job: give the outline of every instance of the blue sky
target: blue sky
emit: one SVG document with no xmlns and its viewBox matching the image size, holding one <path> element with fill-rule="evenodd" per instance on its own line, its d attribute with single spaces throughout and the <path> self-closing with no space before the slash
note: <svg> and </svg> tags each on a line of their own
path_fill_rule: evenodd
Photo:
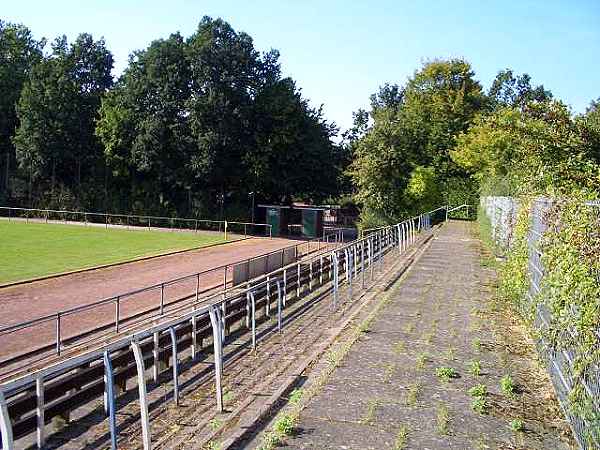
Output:
<svg viewBox="0 0 600 450">
<path fill-rule="evenodd" d="M 293 77 L 314 106 L 323 104 L 326 117 L 345 129 L 352 124 L 352 111 L 368 105 L 369 96 L 384 82 L 404 83 L 424 61 L 439 57 L 463 57 L 471 63 L 478 78 L 487 89 L 498 70 L 509 67 L 519 73 L 528 72 L 536 83 L 543 84 L 577 112 L 583 112 L 591 100 L 600 97 L 600 0 L 542 1 L 464 1 L 374 0 L 370 1 L 260 0 L 251 1 L 173 0 L 163 1 L 103 0 L 37 0 L 2 0 L 0 19 L 26 24 L 39 37 L 54 38 L 62 33 L 72 40 L 79 32 L 88 32 L 97 37 L 104 36 L 116 60 L 115 75 L 125 68 L 130 51 L 147 47 L 150 41 L 179 31 L 186 36 L 192 34 L 202 16 L 223 17 L 237 30 L 250 33 L 258 50 L 280 49 L 284 73 Z"/>
</svg>

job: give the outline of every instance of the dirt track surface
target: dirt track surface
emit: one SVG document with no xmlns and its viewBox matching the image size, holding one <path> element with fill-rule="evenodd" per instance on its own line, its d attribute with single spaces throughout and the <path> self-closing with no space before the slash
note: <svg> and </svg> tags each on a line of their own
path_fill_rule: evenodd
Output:
<svg viewBox="0 0 600 450">
<path fill-rule="evenodd" d="M 0 327 L 9 325 L 56 313 L 63 310 L 84 305 L 180 277 L 249 258 L 299 243 L 299 241 L 277 238 L 269 239 L 261 238 L 233 242 L 212 247 L 94 270 L 0 289 Z M 10 335 L 0 336 L 0 359 L 45 344 L 52 344 L 56 333 L 56 322 L 52 321 Z M 61 323 L 61 336 L 65 338 L 107 323 L 114 321 L 115 305 L 111 303 L 92 310 L 65 317 Z M 120 317 L 126 317 L 149 307 L 157 307 L 160 303 L 160 288 L 122 299 L 120 307 Z M 164 288 L 164 305 L 195 291 L 197 280 L 193 278 Z M 201 277 L 200 290 L 222 283 L 223 274 L 222 270 Z M 227 277 L 231 277 L 230 269 Z"/>
</svg>

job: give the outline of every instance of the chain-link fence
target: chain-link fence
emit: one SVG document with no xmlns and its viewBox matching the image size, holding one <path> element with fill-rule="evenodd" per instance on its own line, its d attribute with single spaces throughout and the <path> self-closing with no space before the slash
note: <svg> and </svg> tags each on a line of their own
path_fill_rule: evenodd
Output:
<svg viewBox="0 0 600 450">
<path fill-rule="evenodd" d="M 538 350 L 544 357 L 547 362 L 547 368 L 558 398 L 569 421 L 575 437 L 582 449 L 600 449 L 599 433 L 600 423 L 600 367 L 594 365 L 590 367 L 581 375 L 575 375 L 575 365 L 576 353 L 574 348 L 556 349 L 546 342 L 542 334 L 538 341 Z M 527 299 L 529 303 L 533 303 L 536 297 L 543 294 L 544 273 L 543 256 L 540 241 L 547 229 L 547 213 L 552 205 L 552 200 L 540 197 L 533 202 L 530 213 L 530 223 L 527 237 L 528 249 L 528 278 L 529 284 Z M 481 207 L 490 222 L 493 242 L 507 250 L 513 241 L 517 214 L 520 207 L 518 200 L 511 197 L 481 197 Z M 569 396 L 576 382 L 582 386 L 592 403 L 587 407 L 592 412 L 583 416 L 570 407 Z M 553 320 L 552 313 L 543 302 L 535 301 L 536 307 L 534 325 L 538 329 L 548 328 Z M 564 333 L 569 335 L 567 341 L 577 340 L 576 330 L 564 329 Z M 591 202 L 587 205 L 597 209 L 600 216 L 600 202 Z M 600 345 L 600 330 L 598 330 L 596 345 Z M 598 280 L 600 284 L 600 273 Z"/>
</svg>

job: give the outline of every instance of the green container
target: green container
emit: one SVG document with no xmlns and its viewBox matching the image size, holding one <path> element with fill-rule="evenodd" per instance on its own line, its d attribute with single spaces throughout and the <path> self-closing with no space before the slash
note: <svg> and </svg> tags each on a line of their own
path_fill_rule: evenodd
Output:
<svg viewBox="0 0 600 450">
<path fill-rule="evenodd" d="M 277 208 L 267 208 L 266 213 L 266 220 L 269 225 L 271 225 L 272 235 L 275 236 L 281 236 L 281 231 L 280 233 L 281 227 L 280 225 L 281 221 L 281 209 Z"/>
<path fill-rule="evenodd" d="M 314 238 L 319 236 L 318 231 L 318 213 L 321 211 L 313 210 L 302 210 L 302 233 L 304 237 Z"/>
</svg>

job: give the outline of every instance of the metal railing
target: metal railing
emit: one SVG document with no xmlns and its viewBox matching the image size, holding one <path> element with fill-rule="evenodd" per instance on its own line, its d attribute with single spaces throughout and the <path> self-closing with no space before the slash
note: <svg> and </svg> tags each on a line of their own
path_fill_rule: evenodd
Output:
<svg viewBox="0 0 600 450">
<path fill-rule="evenodd" d="M 600 448 L 599 435 L 597 430 L 599 423 L 577 414 L 569 406 L 569 394 L 575 384 L 574 366 L 575 354 L 574 350 L 568 349 L 555 350 L 540 334 L 537 342 L 538 350 L 547 361 L 547 368 L 557 396 L 580 448 L 588 450 Z M 529 287 L 526 296 L 531 304 L 538 295 L 544 295 L 542 290 L 545 269 L 542 263 L 543 253 L 540 247 L 540 241 L 547 229 L 545 216 L 552 203 L 551 199 L 539 198 L 534 201 L 530 214 L 531 220 L 527 236 L 528 254 L 528 274 Z M 521 205 L 516 199 L 509 197 L 482 197 L 481 204 L 492 225 L 492 239 L 498 244 L 508 248 L 512 242 L 517 213 Z M 590 406 L 596 416 L 600 418 L 600 367 L 596 365 L 588 369 L 578 380 L 591 400 Z M 549 327 L 553 319 L 551 311 L 541 302 L 536 302 L 534 326 L 539 329 Z M 571 340 L 575 338 L 575 331 L 566 329 L 563 333 L 568 333 Z M 597 207 L 597 202 L 587 202 L 588 207 Z M 598 330 L 598 345 L 600 345 L 600 330 Z"/>
<path fill-rule="evenodd" d="M 178 354 L 189 348 L 193 359 L 197 357 L 204 337 L 212 337 L 216 403 L 218 411 L 223 412 L 223 349 L 230 331 L 229 327 L 243 317 L 251 338 L 252 349 L 257 347 L 256 319 L 268 320 L 273 313 L 273 303 L 276 309 L 276 330 L 282 332 L 282 314 L 291 298 L 301 299 L 303 294 L 312 292 L 317 287 L 321 289 L 317 299 L 323 299 L 328 292 L 333 292 L 331 307 L 336 308 L 340 301 L 342 283 L 347 286 L 348 301 L 353 301 L 353 286 L 367 288 L 367 281 L 375 279 L 375 271 L 383 269 L 385 255 L 394 250 L 399 254 L 404 254 L 418 241 L 420 233 L 431 229 L 431 215 L 426 213 L 380 230 L 331 250 L 285 266 L 250 281 L 241 289 L 233 289 L 212 296 L 208 304 L 192 303 L 165 317 L 158 323 L 125 335 L 118 335 L 109 341 L 97 342 L 90 350 L 76 354 L 0 384 L 0 431 L 4 450 L 14 450 L 14 440 L 35 431 L 38 447 L 43 448 L 46 440 L 44 424 L 65 408 L 69 410 L 98 396 L 98 382 L 104 385 L 105 410 L 108 414 L 112 448 L 116 450 L 118 435 L 115 417 L 115 377 L 123 375 L 124 371 L 114 372 L 113 361 L 123 367 L 130 367 L 128 357 L 132 351 L 138 382 L 143 449 L 151 448 L 145 368 L 147 362 L 151 363 L 154 382 L 159 383 L 161 351 L 172 351 L 173 400 L 178 404 L 179 394 L 178 378 L 179 372 Z M 76 401 L 68 395 L 78 395 Z"/>
<path fill-rule="evenodd" d="M 312 239 L 276 250 L 208 269 L 102 299 L 83 305 L 63 310 L 23 322 L 0 327 L 0 367 L 9 365 L 16 361 L 26 359 L 29 363 L 34 356 L 46 357 L 51 351 L 59 356 L 66 345 L 72 347 L 98 338 L 98 332 L 119 332 L 125 326 L 130 326 L 144 320 L 163 315 L 178 307 L 181 302 L 192 299 L 197 302 L 213 291 L 226 291 L 236 286 L 234 269 L 239 266 L 248 267 L 247 274 L 252 273 L 251 267 L 259 265 L 258 273 L 266 273 L 271 266 L 279 267 L 315 252 L 331 250 L 330 245 L 339 245 L 343 240 L 343 232 L 334 231 L 321 238 Z M 21 342 L 27 342 L 29 348 L 23 350 Z"/>
<path fill-rule="evenodd" d="M 190 218 L 179 218 L 175 217 L 117 214 L 61 210 L 0 207 L 0 217 L 5 218 L 9 221 L 14 220 L 36 221 L 45 223 L 82 224 L 88 226 L 103 226 L 107 229 L 111 227 L 115 228 L 181 231 L 193 232 L 204 231 L 210 231 L 223 233 L 227 240 L 227 233 L 236 232 L 245 236 L 262 233 L 253 233 L 257 228 L 264 230 L 264 235 L 272 238 L 272 225 L 264 223 L 258 223 Z"/>
</svg>

